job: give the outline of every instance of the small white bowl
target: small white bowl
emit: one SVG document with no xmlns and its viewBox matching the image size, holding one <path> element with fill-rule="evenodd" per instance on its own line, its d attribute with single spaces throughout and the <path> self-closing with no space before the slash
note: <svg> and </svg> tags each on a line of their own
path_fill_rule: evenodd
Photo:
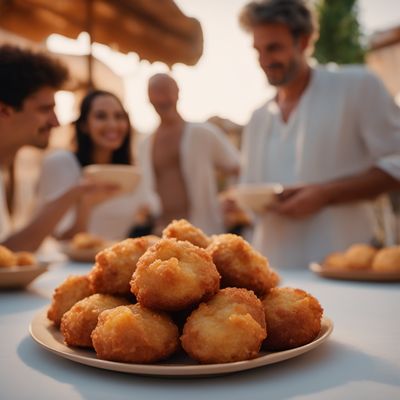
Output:
<svg viewBox="0 0 400 400">
<path fill-rule="evenodd" d="M 97 182 L 105 182 L 117 184 L 121 189 L 121 193 L 129 193 L 135 190 L 141 178 L 141 174 L 138 168 L 130 165 L 110 164 L 93 164 L 95 165 L 90 165 L 83 168 L 83 176 Z"/>
<path fill-rule="evenodd" d="M 278 183 L 266 183 L 264 184 L 242 184 L 235 187 L 233 192 L 235 197 L 239 204 L 244 208 L 246 208 L 258 213 L 265 212 L 267 207 L 273 205 L 277 200 L 277 195 L 283 191 L 283 186 Z"/>
</svg>

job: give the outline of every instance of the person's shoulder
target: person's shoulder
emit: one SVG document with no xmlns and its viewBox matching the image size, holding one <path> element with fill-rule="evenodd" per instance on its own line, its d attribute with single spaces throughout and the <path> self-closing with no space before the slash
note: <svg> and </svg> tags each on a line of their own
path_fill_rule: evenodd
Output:
<svg viewBox="0 0 400 400">
<path fill-rule="evenodd" d="M 251 114 L 248 124 L 250 125 L 254 123 L 258 124 L 259 123 L 263 122 L 264 120 L 268 118 L 269 113 L 268 108 L 269 103 L 274 99 L 270 98 L 266 101 L 265 101 L 254 110 Z"/>
<path fill-rule="evenodd" d="M 224 134 L 222 130 L 216 125 L 210 122 L 206 121 L 207 122 L 187 122 L 187 132 L 190 132 L 190 134 L 195 135 L 222 135 Z"/>
<path fill-rule="evenodd" d="M 50 149 L 46 154 L 44 158 L 45 163 L 52 164 L 78 164 L 78 162 L 75 155 L 72 151 L 64 149 Z"/>
<path fill-rule="evenodd" d="M 352 65 L 343 65 L 339 66 L 335 64 L 329 64 L 325 66 L 320 66 L 315 69 L 320 79 L 327 81 L 329 80 L 334 84 L 338 84 L 343 83 L 347 87 L 353 87 L 359 85 L 364 85 L 369 83 L 367 82 L 374 82 L 379 81 L 379 78 L 369 69 L 365 66 L 356 64 Z"/>
</svg>

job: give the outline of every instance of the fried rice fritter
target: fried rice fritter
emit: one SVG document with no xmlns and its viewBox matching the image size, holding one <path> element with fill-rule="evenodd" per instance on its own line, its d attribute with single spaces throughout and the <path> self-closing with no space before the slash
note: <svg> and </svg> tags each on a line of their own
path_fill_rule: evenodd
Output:
<svg viewBox="0 0 400 400">
<path fill-rule="evenodd" d="M 184 219 L 174 220 L 163 230 L 162 234 L 163 238 L 174 238 L 181 241 L 188 241 L 193 244 L 197 246 L 202 248 L 206 248 L 210 243 L 210 239 L 204 233 L 202 230 L 194 226 Z"/>
<path fill-rule="evenodd" d="M 10 250 L 7 247 L 0 245 L 0 268 L 7 267 L 11 267 L 17 265 L 17 260 L 15 254 Z"/>
<path fill-rule="evenodd" d="M 264 348 L 271 351 L 289 349 L 301 346 L 311 342 L 317 337 L 321 329 L 321 321 L 323 310 L 317 299 L 303 290 L 285 287 L 271 289 L 268 295 L 262 301 L 265 313 L 265 317 L 268 330 L 268 335 L 263 344 Z"/>
<path fill-rule="evenodd" d="M 372 266 L 373 260 L 377 252 L 377 249 L 369 245 L 360 243 L 361 244 L 354 244 L 349 247 L 345 253 L 345 257 L 347 265 L 347 268 L 352 269 L 359 270 L 370 269 Z"/>
<path fill-rule="evenodd" d="M 33 253 L 25 251 L 21 251 L 16 253 L 15 252 L 16 262 L 18 266 L 31 266 L 37 264 L 38 261 Z"/>
<path fill-rule="evenodd" d="M 98 323 L 91 336 L 94 347 L 99 358 L 112 361 L 136 363 L 148 363 L 155 362 L 168 357 L 176 351 L 179 345 L 179 338 L 178 329 L 167 314 L 156 312 L 141 306 L 139 303 L 134 305 L 121 306 L 108 310 L 104 311 L 99 315 Z"/>
<path fill-rule="evenodd" d="M 130 293 L 130 282 L 132 275 L 136 268 L 137 261 L 149 247 L 158 241 L 158 238 L 154 236 L 146 236 L 141 238 L 131 239 L 126 239 L 100 252 L 96 256 L 96 262 L 89 274 L 89 278 L 94 292 L 106 294 L 127 295 Z"/>
<path fill-rule="evenodd" d="M 56 326 L 60 325 L 62 316 L 77 302 L 93 294 L 87 275 L 74 275 L 70 276 L 55 289 L 53 294 L 51 306 L 48 310 L 47 315 L 48 319 L 52 321 Z"/>
<path fill-rule="evenodd" d="M 101 294 L 94 294 L 81 300 L 74 304 L 71 309 L 64 314 L 61 320 L 61 324 L 60 328 L 64 338 L 65 343 L 69 346 L 92 347 L 91 334 L 97 324 L 99 314 L 105 310 L 114 308 L 118 306 L 129 304 L 129 302 L 125 299 L 113 296 Z"/>
<path fill-rule="evenodd" d="M 253 290 L 257 296 L 262 296 L 279 283 L 279 275 L 269 267 L 268 259 L 254 249 L 250 244 L 241 237 L 233 234 L 224 234 L 212 236 L 212 242 L 206 250 L 211 256 L 221 276 L 221 287 L 238 287 Z"/>
<path fill-rule="evenodd" d="M 106 243 L 104 239 L 99 236 L 91 234 L 87 232 L 78 232 L 80 233 L 75 234 L 73 238 L 72 237 L 71 245 L 76 249 L 94 249 L 103 247 Z"/>
<path fill-rule="evenodd" d="M 372 266 L 372 270 L 382 272 L 400 272 L 400 246 L 391 246 L 378 251 L 373 261 Z"/>
<path fill-rule="evenodd" d="M 131 289 L 140 304 L 146 307 L 164 311 L 179 311 L 199 303 L 204 300 L 209 298 L 218 291 L 219 287 L 220 276 L 211 258 L 206 251 L 186 241 L 178 241 L 174 239 L 163 239 L 148 249 L 139 260 L 131 281 Z"/>
<path fill-rule="evenodd" d="M 181 339 L 182 347 L 192 358 L 202 363 L 220 363 L 240 361 L 255 358 L 259 352 L 261 345 L 267 334 L 264 312 L 261 302 L 252 291 L 236 288 L 226 288 L 221 290 L 210 300 L 206 303 L 202 303 L 190 316 L 185 323 Z"/>
</svg>

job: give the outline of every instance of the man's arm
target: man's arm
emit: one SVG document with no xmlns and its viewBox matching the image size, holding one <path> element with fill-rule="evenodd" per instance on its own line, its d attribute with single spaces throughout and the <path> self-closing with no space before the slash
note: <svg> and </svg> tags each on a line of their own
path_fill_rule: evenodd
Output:
<svg viewBox="0 0 400 400">
<path fill-rule="evenodd" d="M 65 213 L 77 200 L 82 190 L 80 186 L 75 186 L 56 199 L 47 203 L 28 225 L 6 239 L 2 244 L 14 251 L 36 251 L 46 236 L 52 233 L 54 229 Z"/>
<path fill-rule="evenodd" d="M 14 251 L 36 251 L 42 242 L 48 235 L 52 234 L 55 228 L 70 207 L 77 205 L 77 218 L 68 233 L 71 236 L 63 235 L 63 237 L 70 237 L 75 233 L 86 230 L 87 221 L 91 211 L 94 206 L 110 198 L 119 192 L 119 188 L 116 184 L 106 182 L 102 183 L 98 182 L 83 181 L 71 188 L 59 197 L 46 203 L 39 212 L 28 225 L 6 239 L 2 244 Z"/>
<path fill-rule="evenodd" d="M 367 171 L 358 175 L 344 178 L 324 183 L 306 185 L 292 188 L 288 188 L 280 195 L 279 202 L 273 209 L 275 211 L 286 216 L 296 218 L 306 217 L 315 213 L 327 206 L 364 200 L 374 198 L 383 193 L 400 189 L 400 182 L 395 179 L 389 174 L 378 168 L 374 167 Z"/>
</svg>

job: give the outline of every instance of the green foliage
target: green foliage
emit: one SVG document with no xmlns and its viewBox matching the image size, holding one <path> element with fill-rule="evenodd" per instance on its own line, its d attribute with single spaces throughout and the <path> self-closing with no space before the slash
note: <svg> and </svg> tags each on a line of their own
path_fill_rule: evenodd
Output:
<svg viewBox="0 0 400 400">
<path fill-rule="evenodd" d="M 323 64 L 330 62 L 334 62 L 338 64 L 345 64 L 364 63 L 365 49 L 362 44 L 362 36 L 359 23 L 357 17 L 358 11 L 357 0 L 318 0 L 317 5 L 317 10 L 319 14 L 320 36 L 315 46 L 315 51 L 314 55 L 319 62 Z"/>
</svg>

